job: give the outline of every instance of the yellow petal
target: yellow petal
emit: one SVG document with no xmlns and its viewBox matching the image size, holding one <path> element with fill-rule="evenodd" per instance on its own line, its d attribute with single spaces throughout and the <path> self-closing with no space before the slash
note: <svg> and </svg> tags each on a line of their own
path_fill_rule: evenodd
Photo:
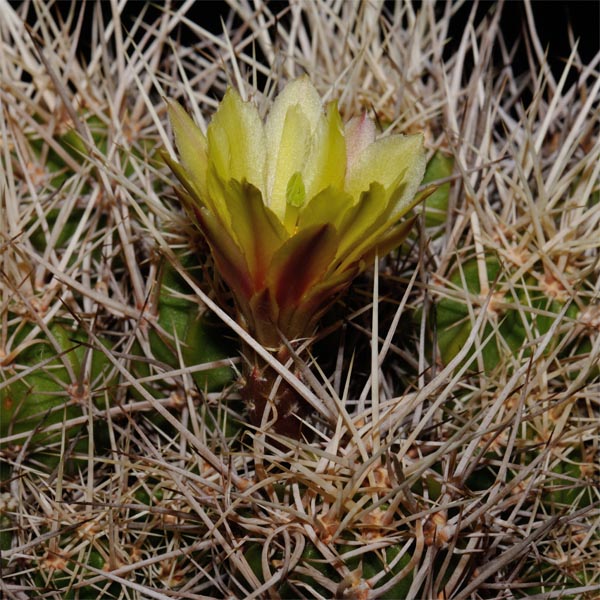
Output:
<svg viewBox="0 0 600 600">
<path fill-rule="evenodd" d="M 426 156 L 423 145 L 423 138 L 421 134 L 408 136 L 396 135 L 381 139 L 368 146 L 356 160 L 353 167 L 347 175 L 346 184 L 346 189 L 354 198 L 358 199 L 361 193 L 367 191 L 372 182 L 377 182 L 386 189 L 401 183 L 404 187 L 403 194 L 397 198 L 397 203 L 392 212 L 399 215 L 410 203 L 423 177 L 426 166 Z M 398 182 L 398 176 L 404 172 L 403 180 Z"/>
<path fill-rule="evenodd" d="M 185 170 L 187 177 L 196 194 L 204 201 L 206 196 L 207 152 L 207 142 L 203 133 L 183 108 L 176 102 L 168 100 L 168 111 L 182 165 Z"/>
<path fill-rule="evenodd" d="M 311 145 L 312 149 L 305 165 L 304 174 L 308 198 L 312 198 L 326 188 L 331 187 L 339 189 L 343 188 L 346 171 L 346 143 L 344 138 L 342 121 L 336 103 L 332 102 L 328 105 L 327 116 L 321 115 Z"/>
<path fill-rule="evenodd" d="M 285 216 L 289 182 L 295 173 L 302 171 L 307 158 L 310 141 L 309 124 L 304 114 L 298 106 L 292 106 L 287 112 L 277 150 L 276 159 L 272 166 L 273 171 L 272 186 L 268 192 L 269 206 L 279 217 L 283 221 Z"/>
<path fill-rule="evenodd" d="M 304 207 L 298 220 L 298 228 L 300 229 L 316 225 L 331 223 L 338 229 L 343 221 L 347 212 L 353 209 L 353 198 L 344 191 L 333 187 L 327 187 L 312 198 Z"/>
<path fill-rule="evenodd" d="M 236 90 L 229 88 L 224 97 L 207 130 L 208 148 L 208 155 L 216 171 L 223 181 L 235 180 L 241 182 L 245 180 L 261 190 L 263 190 L 265 161 L 265 145 L 264 128 L 256 107 L 253 103 L 243 101 Z"/>
<path fill-rule="evenodd" d="M 232 229 L 235 234 L 239 246 L 244 254 L 250 272 L 254 291 L 261 290 L 265 286 L 268 269 L 274 254 L 287 238 L 287 234 L 283 226 L 269 208 L 265 206 L 260 191 L 247 182 L 240 183 L 232 179 L 226 187 L 226 198 L 232 222 Z"/>
<path fill-rule="evenodd" d="M 372 144 L 375 140 L 376 131 L 374 122 L 365 114 L 351 119 L 345 126 L 345 137 L 347 152 L 347 167 L 350 172 L 357 160 L 366 148 Z"/>
<path fill-rule="evenodd" d="M 266 190 L 276 213 L 283 217 L 285 206 L 285 193 L 288 181 L 295 171 L 301 171 L 310 149 L 310 142 L 318 127 L 319 121 L 323 116 L 322 104 L 318 93 L 307 76 L 291 81 L 276 98 L 270 111 L 265 126 L 267 152 L 266 175 Z"/>
</svg>

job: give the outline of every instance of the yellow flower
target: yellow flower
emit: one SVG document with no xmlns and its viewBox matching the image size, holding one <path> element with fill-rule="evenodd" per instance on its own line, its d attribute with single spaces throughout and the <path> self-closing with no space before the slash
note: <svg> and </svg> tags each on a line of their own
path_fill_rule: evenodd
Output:
<svg viewBox="0 0 600 600">
<path fill-rule="evenodd" d="M 277 346 L 280 342 L 278 330 L 289 339 L 310 336 L 318 319 L 342 290 L 348 287 L 355 276 L 373 261 L 375 254 L 383 255 L 403 242 L 415 219 L 401 220 L 416 203 L 415 194 L 425 171 L 426 161 L 422 135 L 391 135 L 375 140 L 375 124 L 365 116 L 352 119 L 344 127 L 335 101 L 324 109 L 320 97 L 307 76 L 290 82 L 275 100 L 264 123 L 254 103 L 244 102 L 236 91 L 229 88 L 208 127 L 206 137 L 179 104 L 169 102 L 169 113 L 181 162 L 165 156 L 167 162 L 185 189 L 179 192 L 186 209 L 206 237 L 219 273 L 232 291 L 245 325 L 265 346 Z"/>
</svg>

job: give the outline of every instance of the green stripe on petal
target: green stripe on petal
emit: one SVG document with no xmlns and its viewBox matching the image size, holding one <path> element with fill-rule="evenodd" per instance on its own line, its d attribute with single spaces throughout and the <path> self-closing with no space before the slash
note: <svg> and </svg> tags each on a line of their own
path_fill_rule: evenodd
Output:
<svg viewBox="0 0 600 600">
<path fill-rule="evenodd" d="M 273 148 L 269 147 L 268 151 L 274 153 L 269 156 L 267 192 L 271 208 L 283 222 L 287 203 L 287 194 L 289 182 L 296 172 L 302 171 L 307 157 L 311 141 L 310 132 L 310 124 L 300 106 L 292 106 L 287 111 L 279 138 L 272 139 L 268 138 L 269 145 L 274 144 Z"/>
<path fill-rule="evenodd" d="M 296 171 L 289 180 L 286 192 L 286 204 L 284 222 L 285 227 L 290 234 L 296 230 L 296 226 L 301 209 L 305 202 L 306 198 L 306 191 L 301 173 Z"/>
<path fill-rule="evenodd" d="M 306 191 L 301 173 L 297 170 L 288 181 L 286 192 L 286 203 L 294 207 L 299 208 L 303 206 L 306 198 Z"/>
<path fill-rule="evenodd" d="M 288 240 L 275 254 L 269 269 L 268 283 L 280 308 L 291 306 L 298 304 L 306 292 L 321 279 L 335 257 L 338 245 L 338 237 L 334 227 L 328 224 L 303 229 Z"/>
</svg>

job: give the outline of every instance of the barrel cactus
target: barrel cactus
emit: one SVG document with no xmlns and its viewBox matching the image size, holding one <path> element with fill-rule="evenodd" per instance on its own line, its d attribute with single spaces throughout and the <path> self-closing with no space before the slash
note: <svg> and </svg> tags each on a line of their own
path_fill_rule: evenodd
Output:
<svg viewBox="0 0 600 600">
<path fill-rule="evenodd" d="M 364 114 L 344 124 L 334 101 L 324 111 L 317 91 L 306 76 L 289 83 L 276 98 L 264 125 L 254 104 L 243 101 L 237 92 L 229 88 L 205 135 L 178 104 L 170 105 L 170 115 L 182 162 L 165 155 L 165 159 L 184 187 L 178 193 L 187 211 L 210 246 L 217 271 L 233 293 L 238 321 L 257 341 L 281 359 L 290 353 L 285 344 L 302 342 L 314 335 L 317 321 L 360 272 L 371 266 L 374 258 L 396 248 L 406 239 L 416 218 L 403 219 L 420 199 L 414 197 L 424 174 L 426 160 L 422 135 L 394 135 L 375 140 L 375 124 Z M 257 359 L 249 361 L 243 393 L 254 424 L 261 426 L 277 374 Z M 300 438 L 302 422 L 310 407 L 285 382 L 273 399 L 273 430 Z"/>
<path fill-rule="evenodd" d="M 0 511 L 1 591 L 6 597 L 82 598 L 593 598 L 598 591 L 600 546 L 597 481 L 599 355 L 598 265 L 600 216 L 597 57 L 585 62 L 574 45 L 558 76 L 548 67 L 530 3 L 525 3 L 529 71 L 516 74 L 502 29 L 502 4 L 485 14 L 453 4 L 290 2 L 289 6 L 236 0 L 215 31 L 194 20 L 189 5 L 89 4 L 0 3 Z M 352 152 L 371 148 L 372 160 L 355 190 L 352 186 Z M 277 416 L 282 396 L 294 407 L 286 424 Z M 286 142 L 281 165 L 268 167 L 282 139 Z M 370 206 L 369 221 L 353 222 L 348 216 Z M 264 132 L 288 129 L 292 139 Z"/>
</svg>

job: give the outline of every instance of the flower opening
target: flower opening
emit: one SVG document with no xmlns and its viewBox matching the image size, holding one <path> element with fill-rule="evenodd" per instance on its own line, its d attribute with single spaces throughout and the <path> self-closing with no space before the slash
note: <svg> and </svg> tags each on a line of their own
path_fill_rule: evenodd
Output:
<svg viewBox="0 0 600 600">
<path fill-rule="evenodd" d="M 290 82 L 274 101 L 264 123 L 253 102 L 244 102 L 235 90 L 228 89 L 204 135 L 180 105 L 169 101 L 169 113 L 180 158 L 179 162 L 168 156 L 163 156 L 185 189 L 178 192 L 188 213 L 206 237 L 219 272 L 232 291 L 246 327 L 265 345 L 275 346 L 280 342 L 278 330 L 289 339 L 310 335 L 319 317 L 376 254 L 382 255 L 401 244 L 409 232 L 415 219 L 402 219 L 418 201 L 414 196 L 425 172 L 426 160 L 422 135 L 391 135 L 376 140 L 374 122 L 365 115 L 351 119 L 344 127 L 335 101 L 323 109 L 320 97 L 307 76 Z"/>
</svg>

